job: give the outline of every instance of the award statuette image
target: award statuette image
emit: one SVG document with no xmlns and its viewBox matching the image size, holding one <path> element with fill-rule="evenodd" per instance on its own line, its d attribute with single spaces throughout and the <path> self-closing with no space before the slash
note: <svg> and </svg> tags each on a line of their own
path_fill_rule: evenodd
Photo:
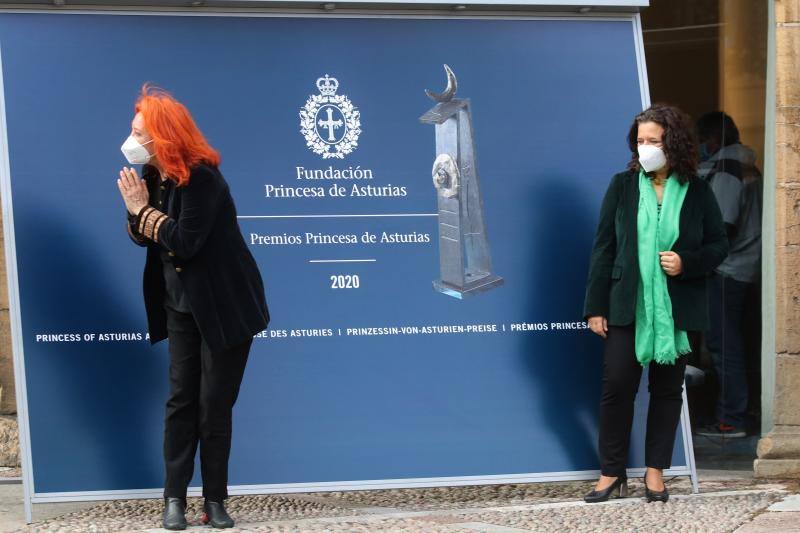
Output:
<svg viewBox="0 0 800 533">
<path fill-rule="evenodd" d="M 426 89 L 426 94 L 438 103 L 418 119 L 425 124 L 433 124 L 435 128 L 436 157 L 433 165 L 432 176 L 438 203 L 440 266 L 440 279 L 433 281 L 434 289 L 449 296 L 461 299 L 503 285 L 504 279 L 492 273 L 491 258 L 483 215 L 483 204 L 477 167 L 471 117 L 470 100 L 454 98 L 457 88 L 457 80 L 449 65 L 443 65 L 449 82 L 444 93 L 435 93 Z"/>
</svg>

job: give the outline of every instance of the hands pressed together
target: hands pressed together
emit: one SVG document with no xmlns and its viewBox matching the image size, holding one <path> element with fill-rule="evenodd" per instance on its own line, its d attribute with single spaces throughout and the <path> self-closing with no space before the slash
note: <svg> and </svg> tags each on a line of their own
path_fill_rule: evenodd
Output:
<svg viewBox="0 0 800 533">
<path fill-rule="evenodd" d="M 133 215 L 137 215 L 149 202 L 149 193 L 145 181 L 139 178 L 135 169 L 124 167 L 120 172 L 120 177 L 117 181 L 118 186 L 128 212 Z"/>
</svg>

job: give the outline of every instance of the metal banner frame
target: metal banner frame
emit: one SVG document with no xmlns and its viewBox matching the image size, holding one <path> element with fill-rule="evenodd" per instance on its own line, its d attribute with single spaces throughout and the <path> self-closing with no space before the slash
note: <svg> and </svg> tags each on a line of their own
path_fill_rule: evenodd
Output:
<svg viewBox="0 0 800 533">
<path fill-rule="evenodd" d="M 17 403 L 26 521 L 32 523 L 32 503 L 120 499 L 157 498 L 162 495 L 162 489 L 52 493 L 36 493 L 34 483 L 22 332 L 21 315 L 8 142 L 2 63 L 2 49 L 0 49 L 0 175 L 11 330 Z M 546 13 L 533 11 L 509 12 L 488 11 L 469 15 L 400 11 L 379 13 L 364 8 L 360 12 L 330 13 L 289 11 L 239 12 L 228 10 L 120 10 L 98 5 L 98 9 L 75 9 L 31 8 L 0 9 L 0 13 L 39 13 L 71 15 L 78 14 L 109 15 L 272 17 L 372 18 L 473 19 L 630 21 L 638 68 L 642 108 L 649 107 L 650 101 L 640 16 L 638 12 L 624 13 Z M 528 474 L 370 480 L 334 482 L 252 485 L 231 486 L 229 493 L 233 495 L 424 487 L 559 481 L 595 479 L 600 470 L 585 470 Z M 698 492 L 698 484 L 685 386 L 681 419 L 682 436 L 686 465 L 665 470 L 665 475 L 690 476 L 694 492 Z M 593 2 L 595 6 L 635 6 L 648 5 L 646 1 L 630 0 L 626 2 Z M 528 2 L 518 4 L 576 5 L 574 2 Z M 643 476 L 645 468 L 628 469 L 630 477 Z M 197 487 L 189 489 L 189 496 L 198 496 L 202 491 Z M 491 5 L 491 1 L 483 0 L 480 4 Z M 504 6 L 515 3 L 503 1 Z"/>
</svg>

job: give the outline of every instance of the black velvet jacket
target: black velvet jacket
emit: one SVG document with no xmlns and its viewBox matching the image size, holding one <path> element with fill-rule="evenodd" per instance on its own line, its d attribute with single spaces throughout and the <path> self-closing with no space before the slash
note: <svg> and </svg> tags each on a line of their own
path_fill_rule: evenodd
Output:
<svg viewBox="0 0 800 533">
<path fill-rule="evenodd" d="M 151 345 L 167 338 L 166 313 L 163 305 L 165 293 L 164 264 L 159 254 L 161 248 L 168 251 L 187 297 L 194 317 L 203 338 L 214 353 L 243 343 L 268 326 L 269 318 L 262 279 L 256 263 L 243 238 L 237 220 L 235 207 L 226 181 L 216 167 L 200 165 L 192 169 L 188 185 L 175 187 L 168 214 L 159 210 L 163 206 L 153 205 L 144 208 L 128 225 L 129 236 L 138 245 L 147 247 L 143 286 Z M 156 188 L 161 185 L 158 170 L 145 164 L 141 172 L 149 191 L 151 204 L 157 202 Z"/>
<path fill-rule="evenodd" d="M 584 307 L 584 317 L 602 316 L 607 318 L 609 325 L 622 326 L 634 323 L 639 277 L 637 234 L 637 220 L 639 200 L 638 172 L 627 171 L 613 176 L 603 201 L 591 257 Z M 689 180 L 689 186 L 679 217 L 679 237 L 672 249 L 682 258 L 683 272 L 675 277 L 667 276 L 667 283 L 673 310 L 673 317 L 676 328 L 688 331 L 702 331 L 708 328 L 708 306 L 706 290 L 706 278 L 728 255 L 728 242 L 720 210 L 713 193 L 706 181 L 693 176 Z"/>
</svg>

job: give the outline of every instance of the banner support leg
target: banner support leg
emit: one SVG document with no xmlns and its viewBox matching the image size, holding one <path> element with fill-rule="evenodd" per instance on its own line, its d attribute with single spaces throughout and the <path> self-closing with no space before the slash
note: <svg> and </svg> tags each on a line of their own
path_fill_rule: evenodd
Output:
<svg viewBox="0 0 800 533">
<path fill-rule="evenodd" d="M 692 486 L 692 492 L 695 494 L 699 493 L 699 484 L 695 460 L 692 437 L 691 422 L 689 414 L 688 401 L 686 391 L 686 385 L 684 380 L 684 385 L 682 393 L 683 403 L 682 401 L 681 424 L 683 435 L 683 440 L 686 463 L 689 467 Z"/>
</svg>

